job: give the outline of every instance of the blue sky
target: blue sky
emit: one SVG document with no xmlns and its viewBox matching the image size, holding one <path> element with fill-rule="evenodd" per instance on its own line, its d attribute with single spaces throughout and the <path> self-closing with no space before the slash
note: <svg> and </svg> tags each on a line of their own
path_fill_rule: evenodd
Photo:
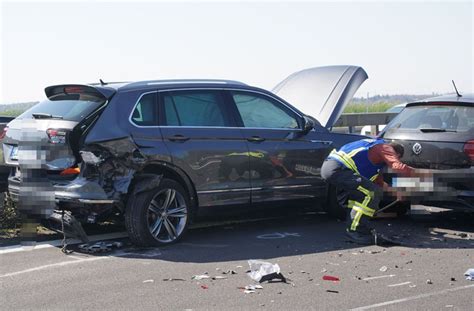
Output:
<svg viewBox="0 0 474 311">
<path fill-rule="evenodd" d="M 1 87 L 0 104 L 44 99 L 43 88 L 51 84 L 96 82 L 101 78 L 105 81 L 126 81 L 177 78 L 219 78 L 239 80 L 252 85 L 270 89 L 293 72 L 310 67 L 338 64 L 361 65 L 368 72 L 369 78 L 360 89 L 357 96 L 384 94 L 452 92 L 451 79 L 455 80 L 460 91 L 473 92 L 474 79 L 473 42 L 473 1 L 419 2 L 408 1 L 386 2 L 292 2 L 232 2 L 228 1 L 216 2 L 113 1 L 99 2 L 85 1 L 73 2 L 7 1 L 1 4 Z"/>
</svg>

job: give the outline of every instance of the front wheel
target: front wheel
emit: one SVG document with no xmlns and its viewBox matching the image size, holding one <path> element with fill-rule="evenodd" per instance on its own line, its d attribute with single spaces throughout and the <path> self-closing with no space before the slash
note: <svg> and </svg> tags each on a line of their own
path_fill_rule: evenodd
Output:
<svg viewBox="0 0 474 311">
<path fill-rule="evenodd" d="M 178 241 L 184 236 L 187 230 L 191 215 L 189 195 L 185 189 L 176 181 L 169 179 L 163 179 L 158 187 L 143 192 L 131 197 L 127 205 L 125 216 L 125 224 L 131 240 L 134 244 L 142 246 L 161 245 L 167 245 Z"/>
</svg>

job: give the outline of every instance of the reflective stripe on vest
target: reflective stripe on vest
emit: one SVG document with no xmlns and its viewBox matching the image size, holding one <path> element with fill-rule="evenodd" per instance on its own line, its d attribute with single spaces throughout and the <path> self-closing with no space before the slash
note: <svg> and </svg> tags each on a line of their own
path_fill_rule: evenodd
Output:
<svg viewBox="0 0 474 311">
<path fill-rule="evenodd" d="M 337 151 L 334 149 L 327 158 L 333 159 L 341 163 L 354 172 L 373 181 L 377 178 L 379 171 L 384 165 L 384 163 L 377 165 L 371 163 L 368 157 L 368 152 L 370 148 L 376 145 L 385 143 L 384 139 L 365 139 L 349 143 L 343 146 Z"/>
</svg>

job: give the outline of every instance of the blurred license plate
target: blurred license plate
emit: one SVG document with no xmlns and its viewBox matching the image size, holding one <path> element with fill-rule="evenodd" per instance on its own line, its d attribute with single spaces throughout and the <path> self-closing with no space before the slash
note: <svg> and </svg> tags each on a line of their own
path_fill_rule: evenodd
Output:
<svg viewBox="0 0 474 311">
<path fill-rule="evenodd" d="M 432 191 L 434 187 L 434 184 L 432 179 L 423 180 L 417 177 L 413 178 L 407 177 L 397 177 L 399 178 L 394 178 L 392 182 L 392 187 L 395 187 L 408 188 L 412 190 L 425 191 Z"/>
<path fill-rule="evenodd" d="M 13 146 L 13 147 L 10 154 L 10 159 L 13 160 L 18 160 L 18 148 L 17 146 Z"/>
</svg>

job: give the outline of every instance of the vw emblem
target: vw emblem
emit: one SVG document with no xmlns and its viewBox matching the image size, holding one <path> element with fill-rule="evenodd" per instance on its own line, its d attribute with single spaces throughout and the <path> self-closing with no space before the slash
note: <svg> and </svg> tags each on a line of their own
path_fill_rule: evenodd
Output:
<svg viewBox="0 0 474 311">
<path fill-rule="evenodd" d="M 421 153 L 422 149 L 422 147 L 420 143 L 415 143 L 412 148 L 412 149 L 414 153 L 414 154 L 419 155 Z"/>
</svg>

